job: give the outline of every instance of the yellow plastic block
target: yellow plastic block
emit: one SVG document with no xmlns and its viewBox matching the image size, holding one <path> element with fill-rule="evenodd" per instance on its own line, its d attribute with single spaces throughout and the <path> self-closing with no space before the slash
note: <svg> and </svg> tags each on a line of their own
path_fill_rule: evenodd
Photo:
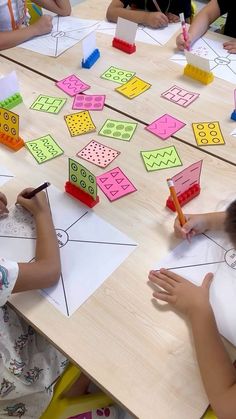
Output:
<svg viewBox="0 0 236 419">
<path fill-rule="evenodd" d="M 214 76 L 212 72 L 207 72 L 201 69 L 190 64 L 187 64 L 184 69 L 184 75 L 185 75 L 199 81 L 204 84 L 208 84 L 212 82 L 214 80 Z"/>
</svg>

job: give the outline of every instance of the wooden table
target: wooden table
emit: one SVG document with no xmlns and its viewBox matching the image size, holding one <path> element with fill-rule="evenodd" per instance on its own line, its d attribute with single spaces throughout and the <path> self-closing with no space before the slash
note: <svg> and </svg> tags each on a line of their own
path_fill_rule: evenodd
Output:
<svg viewBox="0 0 236 419">
<path fill-rule="evenodd" d="M 57 88 L 48 80 L 40 76 L 34 78 L 32 72 L 1 58 L 1 71 L 6 73 L 16 69 L 25 103 L 14 109 L 21 117 L 21 136 L 26 140 L 36 138 L 50 132 L 66 152 L 63 156 L 39 166 L 25 148 L 16 153 L 0 147 L 1 162 L 14 172 L 16 177 L 2 188 L 8 195 L 10 204 L 14 203 L 16 193 L 30 183 L 34 187 L 46 179 L 62 190 L 67 176 L 67 156 L 74 157 L 76 152 L 92 138 L 96 139 L 121 151 L 121 155 L 111 166 L 119 165 L 134 183 L 139 191 L 110 204 L 100 191 L 101 202 L 93 211 L 138 242 L 138 247 L 89 299 L 84 305 L 69 318 L 65 317 L 37 292 L 30 292 L 18 294 L 11 297 L 11 303 L 15 309 L 41 333 L 45 334 L 51 341 L 75 363 L 79 365 L 94 381 L 134 415 L 142 419 L 199 419 L 208 404 L 201 381 L 187 323 L 167 307 L 161 307 L 153 303 L 151 290 L 147 283 L 148 271 L 177 244 L 178 240 L 173 237 L 172 230 L 174 215 L 165 208 L 165 201 L 168 194 L 166 178 L 178 172 L 181 168 L 163 170 L 151 173 L 146 172 L 139 154 L 141 150 L 164 146 L 162 142 L 144 130 L 140 123 L 134 138 L 128 143 L 101 137 L 96 133 L 75 138 L 70 138 L 62 116 L 70 111 L 70 99 L 59 115 L 51 115 L 29 110 L 30 105 L 40 92 L 57 95 Z M 178 151 L 185 166 L 203 158 L 202 185 L 201 195 L 187 206 L 189 212 L 214 210 L 222 198 L 229 201 L 235 192 L 234 167 L 196 149 L 193 155 L 191 147 L 178 142 Z M 103 112 L 93 112 L 93 118 L 96 125 L 100 126 L 107 117 L 123 119 L 123 116 L 106 108 Z M 97 175 L 103 171 L 99 168 L 86 163 L 87 167 Z M 172 138 L 167 145 L 177 144 Z M 235 352 L 231 345 L 227 345 L 230 352 Z"/>
</svg>

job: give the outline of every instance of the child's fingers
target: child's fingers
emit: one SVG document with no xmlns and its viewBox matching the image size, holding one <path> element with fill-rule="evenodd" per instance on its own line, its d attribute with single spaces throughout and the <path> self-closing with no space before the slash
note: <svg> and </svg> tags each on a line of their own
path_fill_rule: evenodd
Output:
<svg viewBox="0 0 236 419">
<path fill-rule="evenodd" d="M 161 268 L 160 270 L 161 274 L 162 274 L 169 278 L 169 280 L 172 280 L 172 284 L 175 285 L 176 281 L 178 283 L 185 281 L 185 279 L 172 271 L 168 270 L 164 268 Z"/>
<path fill-rule="evenodd" d="M 153 297 L 159 300 L 172 304 L 174 304 L 176 300 L 176 297 L 164 292 L 159 292 L 155 291 L 154 293 L 153 291 Z"/>
<path fill-rule="evenodd" d="M 162 279 L 162 274 L 161 276 L 160 272 L 156 272 L 156 274 L 149 274 L 149 280 L 156 285 L 157 285 L 166 291 L 166 292 L 171 293 L 172 293 L 173 289 L 173 286 L 169 284 L 167 280 Z"/>
<path fill-rule="evenodd" d="M 209 290 L 211 284 L 213 280 L 213 275 L 214 277 L 213 273 L 207 273 L 204 278 L 202 283 L 202 287 L 207 288 Z"/>
</svg>

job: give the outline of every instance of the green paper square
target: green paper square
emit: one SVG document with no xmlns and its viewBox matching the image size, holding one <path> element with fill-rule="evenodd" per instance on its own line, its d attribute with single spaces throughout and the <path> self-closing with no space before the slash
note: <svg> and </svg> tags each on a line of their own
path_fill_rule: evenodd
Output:
<svg viewBox="0 0 236 419">
<path fill-rule="evenodd" d="M 115 82 L 119 84 L 121 84 L 125 83 L 131 79 L 136 73 L 131 71 L 125 70 L 112 66 L 104 72 L 101 76 L 101 78 Z"/>
<path fill-rule="evenodd" d="M 43 95 L 39 95 L 35 102 L 31 105 L 30 109 L 31 109 L 43 112 L 55 114 L 58 114 L 68 99 L 64 98 L 59 98 Z"/>
<path fill-rule="evenodd" d="M 110 137 L 121 140 L 126 141 L 130 141 L 136 129 L 137 125 L 137 123 L 135 123 L 119 121 L 108 119 L 102 127 L 100 131 L 99 130 L 99 135 L 105 136 L 106 137 Z"/>
<path fill-rule="evenodd" d="M 26 142 L 25 144 L 28 149 L 33 156 L 39 164 L 40 164 L 57 157 L 63 154 L 64 152 L 51 136 L 50 134 L 49 134 L 31 141 Z"/>
<path fill-rule="evenodd" d="M 83 191 L 87 193 L 95 199 L 96 199 L 97 195 L 97 185 L 96 178 L 89 170 L 79 163 L 74 160 L 70 158 L 69 159 L 69 181 Z"/>
<path fill-rule="evenodd" d="M 145 151 L 141 151 L 141 155 L 143 159 L 147 171 L 154 171 L 180 166 L 182 165 L 182 162 L 179 156 L 175 147 L 173 146 L 163 148 L 154 150 Z"/>
</svg>

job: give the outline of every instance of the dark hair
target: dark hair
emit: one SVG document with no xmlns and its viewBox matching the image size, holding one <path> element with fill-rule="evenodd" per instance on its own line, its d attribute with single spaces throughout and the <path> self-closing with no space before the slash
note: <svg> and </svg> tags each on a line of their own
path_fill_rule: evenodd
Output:
<svg viewBox="0 0 236 419">
<path fill-rule="evenodd" d="M 225 228 L 225 230 L 228 234 L 232 243 L 235 247 L 236 249 L 236 200 L 229 205 L 229 206 L 226 211 Z"/>
</svg>

